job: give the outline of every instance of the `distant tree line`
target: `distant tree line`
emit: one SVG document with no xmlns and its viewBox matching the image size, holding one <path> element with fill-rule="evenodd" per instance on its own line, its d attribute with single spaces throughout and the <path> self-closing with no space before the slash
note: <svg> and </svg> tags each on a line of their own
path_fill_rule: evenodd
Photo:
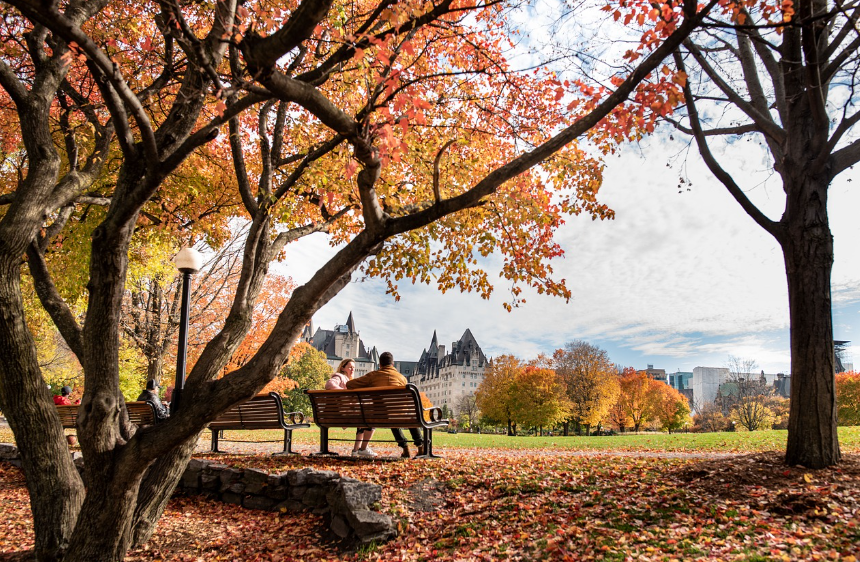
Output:
<svg viewBox="0 0 860 562">
<path fill-rule="evenodd" d="M 610 429 L 639 431 L 645 425 L 668 431 L 680 430 L 690 423 L 690 407 L 686 397 L 665 383 L 652 379 L 646 372 L 628 368 L 620 369 L 611 362 L 606 351 L 589 343 L 577 340 L 556 351 L 551 357 L 542 355 L 532 361 L 524 361 L 512 355 L 503 355 L 494 360 L 476 394 L 475 401 L 482 424 L 506 426 L 508 435 L 514 435 L 523 428 L 536 428 L 539 435 L 546 428 L 561 427 L 563 434 L 589 434 Z"/>
</svg>

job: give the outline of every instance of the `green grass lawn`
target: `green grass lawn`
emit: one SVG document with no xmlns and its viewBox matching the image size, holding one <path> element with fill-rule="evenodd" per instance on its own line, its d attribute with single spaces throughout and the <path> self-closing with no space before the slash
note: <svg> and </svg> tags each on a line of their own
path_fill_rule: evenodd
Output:
<svg viewBox="0 0 860 562">
<path fill-rule="evenodd" d="M 621 434 L 613 436 L 563 436 L 543 437 L 521 436 L 509 437 L 504 435 L 434 432 L 434 449 L 451 448 L 543 449 L 548 450 L 595 450 L 694 452 L 751 452 L 781 450 L 786 446 L 787 430 L 767 430 L 752 432 L 679 433 L 668 434 L 662 433 Z M 839 428 L 840 447 L 844 452 L 860 451 L 860 426 Z M 302 444 L 317 444 L 319 439 L 316 429 L 294 431 L 294 442 Z M 354 434 L 354 430 L 330 430 L 330 437 L 350 440 Z M 378 430 L 373 440 L 391 440 L 391 433 L 387 430 Z M 253 439 L 250 435 L 236 438 Z"/>
<path fill-rule="evenodd" d="M 434 432 L 434 448 L 438 450 L 449 448 L 535 449 L 542 450 L 626 451 L 709 452 L 751 452 L 781 450 L 786 446 L 787 430 L 767 430 L 754 432 L 678 433 L 673 434 L 657 433 L 624 434 L 612 436 L 527 437 L 523 436 L 509 437 L 505 435 Z M 283 434 L 277 430 L 263 431 L 228 431 L 226 438 L 247 441 L 279 441 Z M 860 426 L 839 428 L 840 445 L 843 452 L 860 452 Z M 319 432 L 315 426 L 308 429 L 294 431 L 294 443 L 304 448 L 317 445 L 319 441 Z M 330 431 L 330 439 L 345 439 L 343 443 L 334 442 L 333 446 L 347 447 L 354 436 L 354 429 L 337 429 Z M 389 430 L 377 430 L 373 441 L 389 441 L 393 438 Z M 0 442 L 15 442 L 11 431 L 4 427 L 0 432 Z M 210 433 L 206 430 L 200 439 L 208 439 Z M 229 450 L 229 442 L 224 445 Z"/>
</svg>

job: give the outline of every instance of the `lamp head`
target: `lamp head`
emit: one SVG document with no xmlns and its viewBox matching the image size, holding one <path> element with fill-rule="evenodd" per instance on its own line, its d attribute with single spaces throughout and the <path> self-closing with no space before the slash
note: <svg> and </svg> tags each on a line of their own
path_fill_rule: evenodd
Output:
<svg viewBox="0 0 860 562">
<path fill-rule="evenodd" d="M 198 251 L 190 247 L 185 247 L 178 252 L 173 261 L 177 268 L 184 273 L 195 273 L 200 270 L 203 264 L 203 257 Z"/>
</svg>

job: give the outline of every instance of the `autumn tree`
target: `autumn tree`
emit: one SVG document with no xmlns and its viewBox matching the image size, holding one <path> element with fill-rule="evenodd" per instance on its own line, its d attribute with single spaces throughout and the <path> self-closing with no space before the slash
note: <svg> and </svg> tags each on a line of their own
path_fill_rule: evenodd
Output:
<svg viewBox="0 0 860 562">
<path fill-rule="evenodd" d="M 724 12 L 715 14 L 702 32 L 688 38 L 674 56 L 676 68 L 688 77 L 684 85 L 685 109 L 681 117 L 670 117 L 676 128 L 692 136 L 706 165 L 750 217 L 779 243 L 783 253 L 788 289 L 791 332 L 791 394 L 786 463 L 816 468 L 831 466 L 839 461 L 831 296 L 833 245 L 827 210 L 828 189 L 834 179 L 860 161 L 860 145 L 856 127 L 859 120 L 855 84 L 860 62 L 857 34 L 859 10 L 854 5 L 824 0 L 800 0 L 792 2 L 726 3 Z M 732 174 L 730 151 L 721 157 L 726 146 L 761 146 L 769 159 L 769 174 L 782 194 L 783 209 L 770 216 L 748 195 L 762 180 L 754 174 Z"/>
<path fill-rule="evenodd" d="M 681 429 L 690 423 L 690 406 L 686 397 L 677 390 L 665 384 L 655 381 L 658 384 L 652 385 L 653 398 L 654 406 L 653 411 L 654 419 L 658 422 L 661 429 L 670 432 Z"/>
<path fill-rule="evenodd" d="M 621 387 L 619 383 L 619 396 L 607 412 L 606 421 L 607 425 L 617 427 L 620 432 L 624 432 L 626 428 L 633 425 L 631 420 L 620 398 Z"/>
<path fill-rule="evenodd" d="M 551 426 L 562 421 L 568 417 L 570 412 L 570 404 L 567 398 L 564 385 L 552 370 L 528 365 L 516 372 L 512 391 L 514 395 L 514 418 L 524 425 L 542 429 L 545 426 Z"/>
<path fill-rule="evenodd" d="M 567 344 L 553 354 L 553 362 L 556 373 L 564 386 L 570 406 L 570 415 L 564 422 L 564 435 L 568 435 L 568 425 L 571 421 L 576 429 L 577 434 L 581 434 L 581 426 L 585 426 L 588 434 L 592 426 L 597 426 L 607 415 L 611 407 L 617 402 L 619 387 L 614 365 L 610 360 L 606 351 L 596 346 L 580 340 L 576 340 Z"/>
<path fill-rule="evenodd" d="M 176 245 L 164 247 L 148 236 L 146 248 L 138 250 L 138 259 L 132 262 L 124 298 L 121 325 L 124 335 L 139 349 L 146 361 L 146 380 L 154 380 L 161 386 L 172 384 L 163 380 L 165 364 L 173 365 L 175 360 L 179 315 L 181 276 L 169 258 L 179 249 Z M 189 364 L 193 364 L 205 345 L 221 328 L 231 305 L 242 268 L 242 243 L 246 234 L 245 229 L 237 228 L 226 242 L 215 252 L 209 255 L 200 272 L 194 275 L 190 294 L 188 347 Z M 280 275 L 269 274 L 266 279 L 253 311 L 252 327 L 225 369 L 233 370 L 248 360 L 269 334 L 279 312 L 285 304 L 293 288 L 291 280 Z"/>
<path fill-rule="evenodd" d="M 462 0 L 388 2 L 313 0 L 240 3 L 234 0 L 211 3 L 3 0 L 0 103 L 15 119 L 4 119 L 3 213 L 0 223 L 0 403 L 18 442 L 32 509 L 37 559 L 78 561 L 121 560 L 129 547 L 149 539 L 205 425 L 239 400 L 249 398 L 277 376 L 310 316 L 343 288 L 357 270 L 386 279 L 395 295 L 397 280 L 406 279 L 489 294 L 493 287 L 473 256 L 497 254 L 517 305 L 524 287 L 565 298 L 570 294 L 547 262 L 562 253 L 552 234 L 569 214 L 611 218 L 611 210 L 597 201 L 601 165 L 574 142 L 585 134 L 606 153 L 618 142 L 651 129 L 659 114 L 637 101 L 662 90 L 676 96 L 681 77 L 653 72 L 699 23 L 711 5 L 620 3 L 619 18 L 631 12 L 651 27 L 623 68 L 601 87 L 582 79 L 562 83 L 550 72 L 517 72 L 504 57 L 506 5 Z M 190 241 L 216 239 L 233 218 L 247 223 L 240 276 L 220 329 L 209 338 L 189 373 L 181 407 L 163 425 L 139 428 L 129 422 L 120 385 L 122 304 L 135 242 L 149 230 L 166 229 Z M 22 293 L 22 255 L 40 302 L 83 367 L 85 386 L 77 430 L 85 462 L 82 476 L 71 461 L 58 416 L 42 379 Z M 270 266 L 286 245 L 314 232 L 327 232 L 339 250 L 283 305 L 269 334 L 235 370 L 222 374 L 252 328 L 254 311 Z M 65 276 L 56 266 L 71 255 L 86 265 Z"/>
<path fill-rule="evenodd" d="M 478 427 L 478 421 L 481 415 L 477 405 L 477 397 L 475 392 L 461 396 L 456 405 L 460 423 L 465 429 L 472 429 Z"/>
<path fill-rule="evenodd" d="M 317 350 L 305 342 L 299 342 L 293 348 L 292 358 L 287 364 L 280 376 L 293 381 L 295 387 L 282 396 L 286 410 L 291 412 L 300 411 L 306 413 L 311 411 L 310 402 L 303 390 L 312 389 L 322 389 L 333 370 L 327 362 L 325 353 Z"/>
<path fill-rule="evenodd" d="M 502 355 L 493 360 L 484 374 L 484 378 L 476 392 L 476 404 L 481 413 L 482 417 L 492 424 L 498 424 L 507 426 L 507 435 L 512 436 L 516 434 L 516 427 L 517 400 L 515 383 L 517 375 L 523 368 L 522 362 L 514 356 L 508 355 Z"/>
<path fill-rule="evenodd" d="M 836 374 L 836 383 L 839 424 L 847 426 L 856 425 L 860 425 L 860 373 L 852 371 Z"/>
<path fill-rule="evenodd" d="M 693 420 L 694 426 L 701 431 L 709 432 L 726 431 L 730 422 L 728 418 L 722 411 L 721 407 L 713 401 L 709 401 L 697 407 Z"/>
<path fill-rule="evenodd" d="M 638 432 L 642 424 L 654 418 L 658 401 L 658 396 L 654 391 L 655 384 L 663 384 L 655 381 L 644 371 L 638 371 L 629 367 L 624 369 L 619 381 L 620 390 L 618 400 L 624 412 L 632 424 L 634 431 Z"/>
</svg>

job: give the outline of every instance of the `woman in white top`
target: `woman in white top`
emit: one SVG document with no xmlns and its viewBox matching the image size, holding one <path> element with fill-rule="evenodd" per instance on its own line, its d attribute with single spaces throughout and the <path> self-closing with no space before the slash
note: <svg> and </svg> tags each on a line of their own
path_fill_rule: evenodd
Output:
<svg viewBox="0 0 860 562">
<path fill-rule="evenodd" d="M 335 373 L 334 372 L 325 384 L 325 390 L 346 389 L 346 382 L 353 378 L 353 374 L 355 369 L 355 363 L 353 359 L 347 358 L 340 363 Z M 356 437 L 352 455 L 360 457 L 374 457 L 378 455 L 367 446 L 374 432 L 372 428 L 357 428 Z"/>
</svg>

